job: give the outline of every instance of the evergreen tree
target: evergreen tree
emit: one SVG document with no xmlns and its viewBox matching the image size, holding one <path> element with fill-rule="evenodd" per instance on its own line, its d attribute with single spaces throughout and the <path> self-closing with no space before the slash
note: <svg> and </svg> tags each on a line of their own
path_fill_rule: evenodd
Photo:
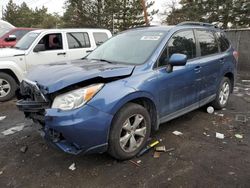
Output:
<svg viewBox="0 0 250 188">
<path fill-rule="evenodd" d="M 212 1 L 196 0 L 181 0 L 180 2 L 181 8 L 177 9 L 173 8 L 168 16 L 164 22 L 172 25 L 177 24 L 184 21 L 197 21 L 213 23 L 215 22 L 219 24 L 222 28 L 227 28 L 229 23 L 231 23 L 233 27 L 249 27 L 250 21 L 250 4 L 249 0 L 216 0 Z"/>
</svg>

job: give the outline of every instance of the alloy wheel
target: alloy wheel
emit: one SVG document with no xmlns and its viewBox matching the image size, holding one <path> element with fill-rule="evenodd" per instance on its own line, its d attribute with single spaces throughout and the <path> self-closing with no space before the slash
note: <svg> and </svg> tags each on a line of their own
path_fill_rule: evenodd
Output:
<svg viewBox="0 0 250 188">
<path fill-rule="evenodd" d="M 0 97 L 4 97 L 8 95 L 11 89 L 11 88 L 10 84 L 7 80 L 3 79 L 0 78 Z"/>
<path fill-rule="evenodd" d="M 219 101 L 221 105 L 225 105 L 227 102 L 229 97 L 230 91 L 230 87 L 228 82 L 224 82 L 221 89 L 219 96 Z"/>
<path fill-rule="evenodd" d="M 133 152 L 138 148 L 140 147 L 143 142 L 145 138 L 146 132 L 147 130 L 144 117 L 143 116 L 139 114 L 136 114 L 130 117 L 125 121 L 121 130 L 120 137 L 120 146 L 124 152 Z"/>
</svg>

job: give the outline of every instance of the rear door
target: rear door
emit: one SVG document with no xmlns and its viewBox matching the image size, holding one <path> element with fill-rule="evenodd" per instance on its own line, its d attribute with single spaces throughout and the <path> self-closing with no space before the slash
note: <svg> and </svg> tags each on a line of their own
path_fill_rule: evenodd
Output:
<svg viewBox="0 0 250 188">
<path fill-rule="evenodd" d="M 70 61 L 71 60 L 73 60 L 80 59 L 84 57 L 94 49 L 95 49 L 96 45 L 91 42 L 89 34 L 89 32 L 82 32 L 76 31 L 78 32 L 68 32 L 66 33 L 67 41 L 67 49 Z"/>
<path fill-rule="evenodd" d="M 200 105 L 202 105 L 207 102 L 214 98 L 217 91 L 218 84 L 221 80 L 220 72 L 221 70 L 221 65 L 223 62 L 223 57 L 220 52 L 218 42 L 215 36 L 215 32 L 208 30 L 196 29 L 195 32 L 198 43 L 200 62 L 201 82 L 199 90 L 199 95 Z"/>
</svg>

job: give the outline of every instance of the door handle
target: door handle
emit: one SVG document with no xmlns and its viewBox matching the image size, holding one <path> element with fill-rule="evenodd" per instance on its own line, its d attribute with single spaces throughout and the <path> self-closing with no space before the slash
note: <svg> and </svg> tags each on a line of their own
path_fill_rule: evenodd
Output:
<svg viewBox="0 0 250 188">
<path fill-rule="evenodd" d="M 196 66 L 194 70 L 197 71 L 199 71 L 201 68 L 201 66 Z"/>
<path fill-rule="evenodd" d="M 60 52 L 62 53 L 57 53 L 57 55 L 66 55 L 66 52 Z"/>
<path fill-rule="evenodd" d="M 87 50 L 86 53 L 89 53 L 93 51 L 94 50 Z"/>
<path fill-rule="evenodd" d="M 222 64 L 223 64 L 225 60 L 225 58 L 222 58 L 218 61 Z"/>
</svg>

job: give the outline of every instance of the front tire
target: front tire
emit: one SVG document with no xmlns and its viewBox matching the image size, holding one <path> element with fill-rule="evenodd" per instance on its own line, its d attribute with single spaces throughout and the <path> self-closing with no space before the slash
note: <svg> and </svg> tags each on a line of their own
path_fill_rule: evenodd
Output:
<svg viewBox="0 0 250 188">
<path fill-rule="evenodd" d="M 129 159 L 135 156 L 146 146 L 148 138 L 149 138 L 151 130 L 151 125 L 150 116 L 147 110 L 143 106 L 133 103 L 128 103 L 118 111 L 114 117 L 111 128 L 110 132 L 108 153 L 113 157 L 119 160 L 124 160 Z"/>
<path fill-rule="evenodd" d="M 15 96 L 15 92 L 17 88 L 17 84 L 14 78 L 8 74 L 1 72 L 0 73 L 0 102 L 7 101 L 11 99 Z"/>
<path fill-rule="evenodd" d="M 230 80 L 228 79 L 230 78 L 224 77 L 221 82 L 220 85 L 219 89 L 217 93 L 216 99 L 212 102 L 212 106 L 216 109 L 219 110 L 223 108 L 227 105 L 229 99 L 230 93 L 232 90 L 232 85 Z"/>
</svg>

